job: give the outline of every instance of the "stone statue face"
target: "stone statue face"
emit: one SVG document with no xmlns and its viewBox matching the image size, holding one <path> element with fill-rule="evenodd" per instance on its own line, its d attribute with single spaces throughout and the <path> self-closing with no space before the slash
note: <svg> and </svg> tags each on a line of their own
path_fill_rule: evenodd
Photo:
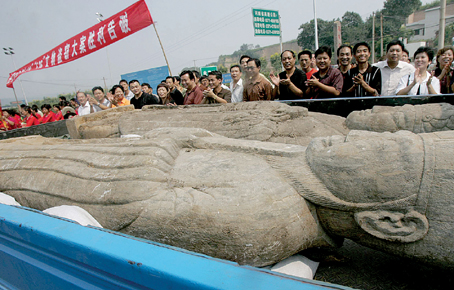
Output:
<svg viewBox="0 0 454 290">
<path fill-rule="evenodd" d="M 446 103 L 438 103 L 436 104 L 414 105 L 406 105 L 399 107 L 375 106 L 371 109 L 360 111 L 355 111 L 349 114 L 346 120 L 347 128 L 354 130 L 364 130 L 380 132 L 395 132 L 399 130 L 408 130 L 417 133 L 426 133 L 439 131 L 454 130 L 454 106 Z"/>
<path fill-rule="evenodd" d="M 307 148 L 307 158 L 312 171 L 326 186 L 332 195 L 329 202 L 322 200 L 314 202 L 319 205 L 318 215 L 323 226 L 331 234 L 352 239 L 361 244 L 403 256 L 415 258 L 431 263 L 454 268 L 454 197 L 452 193 L 454 186 L 454 157 L 449 153 L 454 151 L 454 132 L 450 131 L 416 135 L 405 130 L 394 133 L 381 133 L 358 131 L 352 131 L 345 137 L 315 138 Z"/>
</svg>

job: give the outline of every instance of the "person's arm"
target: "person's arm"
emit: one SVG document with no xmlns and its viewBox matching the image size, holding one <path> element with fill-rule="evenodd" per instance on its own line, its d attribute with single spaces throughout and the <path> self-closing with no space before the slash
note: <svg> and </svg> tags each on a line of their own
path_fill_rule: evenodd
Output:
<svg viewBox="0 0 454 290">
<path fill-rule="evenodd" d="M 16 123 L 14 121 L 8 120 L 10 119 L 2 116 L 2 119 L 8 123 L 10 123 L 8 124 L 12 126 Z"/>
<path fill-rule="evenodd" d="M 368 84 L 364 81 L 364 76 L 363 78 L 362 74 L 358 74 L 358 75 L 354 77 L 354 81 L 355 85 L 360 86 L 362 86 L 367 93 L 369 95 L 374 96 L 378 96 L 378 92 Z"/>
<path fill-rule="evenodd" d="M 451 64 L 453 62 L 446 64 L 443 68 L 440 74 L 437 78 L 440 80 L 441 80 L 449 73 Z"/>
<path fill-rule="evenodd" d="M 270 73 L 270 79 L 274 86 L 272 90 L 272 99 L 274 99 L 278 96 L 280 95 L 279 86 L 281 80 L 280 79 L 279 75 L 274 75 L 274 73 Z"/>
<path fill-rule="evenodd" d="M 396 95 L 407 95 L 416 84 L 416 74 L 415 72 L 415 77 L 411 83 L 407 86 L 404 85 L 408 82 L 408 78 L 410 78 L 410 75 L 409 75 L 402 77 L 400 81 L 396 90 Z"/>
<path fill-rule="evenodd" d="M 326 85 L 321 83 L 315 76 L 311 76 L 313 77 L 309 80 L 308 81 L 308 85 L 311 87 L 317 87 L 325 92 L 326 92 L 335 96 L 339 96 L 340 95 L 340 91 L 338 91 L 335 87 Z"/>
<path fill-rule="evenodd" d="M 440 94 L 440 84 L 438 78 L 435 80 L 432 73 L 427 82 L 427 87 L 429 94 Z"/>
<path fill-rule="evenodd" d="M 286 78 L 288 79 L 282 79 L 280 82 L 280 84 L 287 86 L 288 86 L 289 90 L 295 95 L 300 98 L 301 98 L 305 95 L 304 94 L 303 90 L 297 87 L 290 79 L 291 78 Z"/>
</svg>

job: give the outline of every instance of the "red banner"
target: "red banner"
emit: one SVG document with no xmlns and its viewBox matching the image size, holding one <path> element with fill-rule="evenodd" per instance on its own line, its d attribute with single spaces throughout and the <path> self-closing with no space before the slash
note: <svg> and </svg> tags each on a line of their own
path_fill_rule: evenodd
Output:
<svg viewBox="0 0 454 290">
<path fill-rule="evenodd" d="M 11 72 L 7 82 L 7 87 L 13 88 L 13 83 L 18 77 L 24 73 L 53 67 L 70 62 L 103 48 L 140 30 L 154 23 L 153 22 L 145 0 L 141 0 L 122 11 L 69 39 L 43 55 L 12 73 Z"/>
</svg>

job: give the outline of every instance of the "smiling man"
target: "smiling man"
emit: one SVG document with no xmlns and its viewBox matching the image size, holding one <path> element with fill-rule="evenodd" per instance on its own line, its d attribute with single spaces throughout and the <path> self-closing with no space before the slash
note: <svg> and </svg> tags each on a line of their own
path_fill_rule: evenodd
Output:
<svg viewBox="0 0 454 290">
<path fill-rule="evenodd" d="M 371 66 L 368 61 L 371 55 L 369 45 L 365 42 L 360 42 L 355 45 L 353 49 L 354 56 L 356 60 L 358 65 L 350 70 L 350 78 L 346 78 L 344 81 L 344 88 L 349 96 L 355 97 L 368 96 L 379 96 L 381 89 L 381 72 L 379 68 Z"/>
<path fill-rule="evenodd" d="M 343 85 L 343 78 L 341 72 L 337 69 L 331 67 L 331 57 L 332 55 L 331 48 L 327 46 L 322 46 L 315 52 L 316 64 L 319 70 L 318 72 L 314 73 L 310 79 L 306 83 L 308 87 L 306 93 L 311 99 L 332 98 L 339 97 L 341 93 Z"/>
<path fill-rule="evenodd" d="M 301 68 L 302 71 L 305 72 L 307 79 L 310 79 L 312 75 L 316 72 L 317 72 L 317 69 L 312 67 L 312 52 L 308 50 L 304 50 L 298 53 L 298 58 Z"/>
<path fill-rule="evenodd" d="M 144 105 L 160 104 L 160 100 L 154 96 L 146 93 L 142 91 L 142 88 L 138 80 L 131 80 L 129 83 L 130 90 L 133 92 L 134 96 L 130 101 L 130 104 L 134 105 L 135 109 L 141 109 Z"/>
<path fill-rule="evenodd" d="M 271 80 L 275 86 L 273 90 L 273 98 L 279 98 L 279 100 L 287 100 L 302 99 L 304 95 L 304 91 L 306 90 L 306 74 L 302 70 L 295 68 L 296 57 L 295 53 L 290 50 L 286 50 L 281 53 L 281 61 L 285 71 L 281 72 L 277 77 L 272 72 L 270 75 Z"/>
<path fill-rule="evenodd" d="M 339 63 L 339 69 L 343 75 L 347 74 L 350 69 L 352 68 L 352 64 L 351 62 L 353 57 L 353 53 L 352 49 L 350 45 L 342 44 L 337 50 L 337 55 Z"/>
<path fill-rule="evenodd" d="M 403 76 L 407 75 L 415 71 L 415 68 L 411 65 L 405 62 L 401 61 L 403 50 L 405 49 L 404 45 L 401 41 L 397 40 L 390 42 L 387 46 L 387 55 L 386 53 L 387 60 L 379 62 L 373 65 L 380 68 L 382 77 L 382 86 L 381 95 L 386 96 L 395 95 L 396 89 L 400 80 Z"/>
<path fill-rule="evenodd" d="M 184 71 L 180 74 L 182 85 L 187 89 L 186 94 L 184 100 L 184 105 L 197 104 L 201 104 L 203 100 L 204 96 L 202 91 L 196 82 L 196 79 L 192 71 L 186 70 L 188 71 Z"/>
<path fill-rule="evenodd" d="M 208 73 L 208 77 L 209 87 L 203 91 L 204 98 L 201 104 L 222 103 L 230 103 L 232 94 L 231 91 L 222 87 L 222 73 L 218 71 L 212 71 Z"/>
</svg>

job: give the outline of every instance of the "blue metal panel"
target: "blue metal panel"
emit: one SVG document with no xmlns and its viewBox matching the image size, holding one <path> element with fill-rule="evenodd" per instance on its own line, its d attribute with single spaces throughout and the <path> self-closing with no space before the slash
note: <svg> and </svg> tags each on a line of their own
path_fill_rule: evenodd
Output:
<svg viewBox="0 0 454 290">
<path fill-rule="evenodd" d="M 135 79 L 139 81 L 142 85 L 143 82 L 148 83 L 152 86 L 153 90 L 153 94 L 157 92 L 156 88 L 158 84 L 160 84 L 162 80 L 166 80 L 165 79 L 169 74 L 168 67 L 166 66 L 161 66 L 163 67 L 158 67 L 140 71 L 125 74 L 121 75 L 121 78 L 127 80 L 128 82 Z"/>
<path fill-rule="evenodd" d="M 223 75 L 222 73 L 223 79 L 222 83 L 224 84 L 229 83 L 231 83 L 233 80 L 230 73 L 224 73 Z"/>
<path fill-rule="evenodd" d="M 0 205 L 0 288 L 25 289 L 308 289 L 350 289 L 345 287 L 291 277 L 252 267 L 240 266 L 235 263 L 218 259 L 103 229 L 82 226 L 64 219 L 52 217 L 32 209 Z"/>
</svg>

